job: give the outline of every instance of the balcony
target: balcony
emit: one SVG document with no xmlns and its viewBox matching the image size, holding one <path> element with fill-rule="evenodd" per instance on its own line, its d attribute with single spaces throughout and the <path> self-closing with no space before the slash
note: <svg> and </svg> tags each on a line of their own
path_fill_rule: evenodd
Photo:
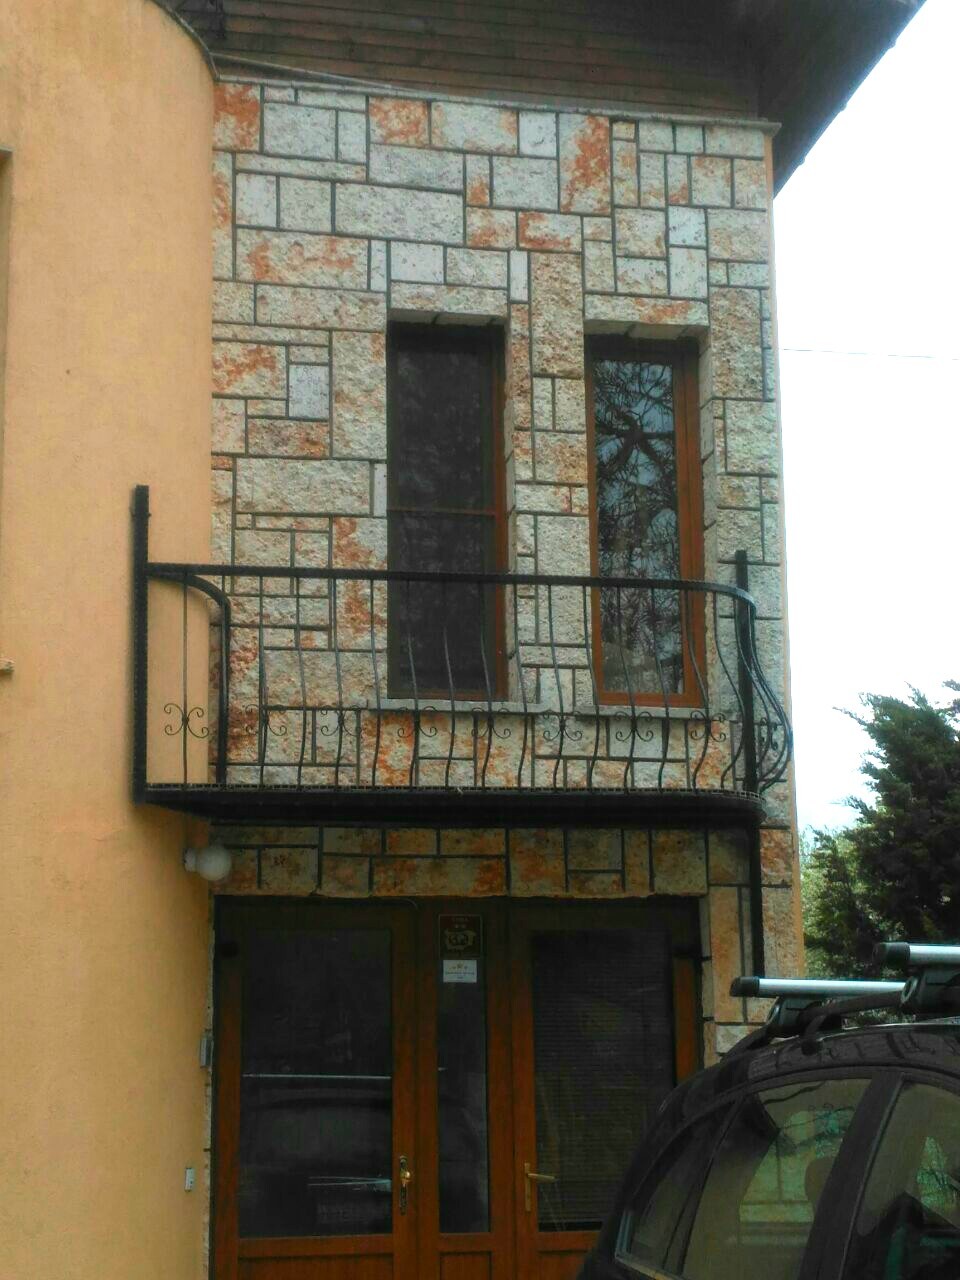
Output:
<svg viewBox="0 0 960 1280">
<path fill-rule="evenodd" d="M 791 749 L 790 726 L 757 652 L 756 605 L 744 587 L 678 580 L 404 572 L 387 570 L 151 562 L 147 552 L 147 490 L 137 489 L 134 506 L 134 792 L 137 800 L 229 821 L 493 825 L 620 824 L 649 821 L 729 823 L 760 818 L 764 794 L 783 777 Z"/>
</svg>

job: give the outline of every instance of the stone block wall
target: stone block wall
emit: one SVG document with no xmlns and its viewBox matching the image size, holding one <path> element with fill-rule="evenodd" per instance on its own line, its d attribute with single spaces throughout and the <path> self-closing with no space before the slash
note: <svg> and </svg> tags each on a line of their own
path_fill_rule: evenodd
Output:
<svg viewBox="0 0 960 1280">
<path fill-rule="evenodd" d="M 386 325 L 391 319 L 500 325 L 506 354 L 504 435 L 510 567 L 530 573 L 590 573 L 584 342 L 589 332 L 697 340 L 706 578 L 732 583 L 735 551 L 746 548 L 759 614 L 759 644 L 768 674 L 782 697 L 786 682 L 777 398 L 772 330 L 768 142 L 763 126 L 533 109 L 238 79 L 219 84 L 215 136 L 213 451 L 214 559 L 252 565 L 386 567 Z M 700 898 L 704 922 L 704 1009 L 708 1054 L 724 1050 L 757 1011 L 726 995 L 732 974 L 749 967 L 749 915 L 744 838 L 713 831 L 453 831 L 430 826 L 422 830 L 324 829 L 225 832 L 239 858 L 224 891 L 352 897 L 427 894 L 597 897 L 684 894 Z M 791 787 L 786 780 L 769 791 L 763 852 L 769 971 L 796 971 L 799 961 Z M 304 600 L 319 651 L 329 644 L 329 599 Z M 249 691 L 258 654 L 254 643 L 234 655 L 236 689 Z M 624 752 L 604 749 L 612 786 L 621 784 Z M 689 785 L 689 741 L 677 750 L 677 786 Z M 525 603 L 532 645 L 541 624 L 535 592 Z M 557 695 L 539 673 L 530 695 L 549 705 Z M 563 786 L 583 785 L 573 760 L 564 764 Z M 284 781 L 282 759 L 269 780 Z M 568 698 L 576 695 L 572 657 Z"/>
<path fill-rule="evenodd" d="M 386 567 L 386 327 L 388 319 L 496 324 L 505 330 L 505 457 L 510 567 L 522 573 L 587 574 L 590 567 L 583 339 L 590 331 L 697 340 L 702 354 L 699 380 L 706 577 L 733 582 L 733 552 L 746 547 L 760 608 L 759 645 L 774 687 L 784 690 L 778 430 L 770 317 L 769 203 L 763 129 L 385 96 L 238 79 L 219 85 L 216 127 L 213 457 L 214 558 L 252 565 Z M 599 753 L 590 726 L 558 746 L 555 721 L 538 733 L 531 782 L 552 778 L 560 749 L 563 785 L 584 786 L 589 756 L 593 785 L 620 786 L 628 755 L 633 785 L 691 786 L 721 777 L 737 744 L 733 733 L 703 748 L 702 732 L 680 719 L 669 745 L 667 768 L 623 722 L 603 723 Z M 552 710 L 593 703 L 581 601 L 551 601 L 563 651 L 558 669 L 549 658 L 545 599 L 531 588 L 517 604 L 522 662 L 510 661 L 510 693 Z M 279 631 L 265 640 L 267 677 L 273 688 L 332 684 L 330 604 L 322 589 L 297 608 L 313 654 L 300 666 Z M 342 599 L 338 648 L 346 654 L 339 671 L 352 705 L 363 706 L 373 682 L 369 636 L 385 644 L 381 600 Z M 237 708 L 250 705 L 258 677 L 259 639 L 253 634 L 234 654 L 232 679 Z M 518 761 L 494 734 L 495 758 L 481 746 L 493 784 L 512 785 Z M 297 725 L 271 739 L 272 781 L 285 782 Z M 405 774 L 411 734 L 390 733 L 393 755 L 382 761 L 381 782 Z M 289 624 L 289 586 L 280 582 L 267 607 L 267 624 Z M 256 736 L 241 714 L 233 718 L 238 758 L 256 759 Z M 790 789 L 783 784 L 767 797 L 781 822 L 790 819 Z M 471 785 L 477 753 L 456 760 L 455 782 Z M 316 780 L 328 785 L 331 760 L 344 761 L 339 738 Z M 434 744 L 439 766 L 445 767 L 446 743 Z M 370 737 L 360 719 L 350 736 Z"/>
</svg>

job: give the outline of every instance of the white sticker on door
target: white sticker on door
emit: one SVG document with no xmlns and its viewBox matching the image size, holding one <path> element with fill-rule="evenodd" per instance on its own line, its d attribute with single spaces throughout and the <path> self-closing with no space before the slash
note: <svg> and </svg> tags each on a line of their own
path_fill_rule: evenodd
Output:
<svg viewBox="0 0 960 1280">
<path fill-rule="evenodd" d="M 442 983 L 478 983 L 478 962 L 476 958 L 471 959 L 442 959 Z"/>
</svg>

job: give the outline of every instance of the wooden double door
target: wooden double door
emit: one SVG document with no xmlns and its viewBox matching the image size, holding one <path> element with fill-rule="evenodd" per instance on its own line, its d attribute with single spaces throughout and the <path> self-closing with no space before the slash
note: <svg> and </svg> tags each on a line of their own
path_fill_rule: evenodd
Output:
<svg viewBox="0 0 960 1280">
<path fill-rule="evenodd" d="M 339 905 L 223 900 L 217 922 L 217 1029 L 213 1229 L 214 1280 L 565 1280 L 574 1275 L 610 1204 L 630 1153 L 666 1092 L 698 1063 L 694 918 L 686 909 L 635 904 L 613 907 L 485 901 Z"/>
</svg>

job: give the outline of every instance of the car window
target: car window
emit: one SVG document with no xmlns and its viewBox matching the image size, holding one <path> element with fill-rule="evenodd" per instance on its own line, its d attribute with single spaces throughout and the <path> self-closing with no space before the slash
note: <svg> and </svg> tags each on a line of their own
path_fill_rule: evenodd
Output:
<svg viewBox="0 0 960 1280">
<path fill-rule="evenodd" d="M 871 1168 L 851 1240 L 844 1271 L 845 1280 L 954 1280 L 960 1275 L 960 1098 L 945 1090 L 922 1083 L 906 1083 L 899 1095 Z"/>
<path fill-rule="evenodd" d="M 692 1222 L 687 1249 L 679 1273 L 685 1280 L 742 1280 L 753 1276 L 769 1280 L 797 1280 L 820 1196 L 856 1109 L 870 1081 L 864 1079 L 830 1079 L 777 1087 L 748 1095 L 731 1122 L 714 1157 Z"/>
<path fill-rule="evenodd" d="M 644 1272 L 645 1266 L 661 1270 L 675 1270 L 686 1239 L 690 1213 L 695 1206 L 705 1167 L 731 1110 L 729 1105 L 717 1109 L 685 1129 L 666 1150 L 629 1205 L 622 1220 L 617 1249 L 617 1258 L 633 1270 Z"/>
</svg>

